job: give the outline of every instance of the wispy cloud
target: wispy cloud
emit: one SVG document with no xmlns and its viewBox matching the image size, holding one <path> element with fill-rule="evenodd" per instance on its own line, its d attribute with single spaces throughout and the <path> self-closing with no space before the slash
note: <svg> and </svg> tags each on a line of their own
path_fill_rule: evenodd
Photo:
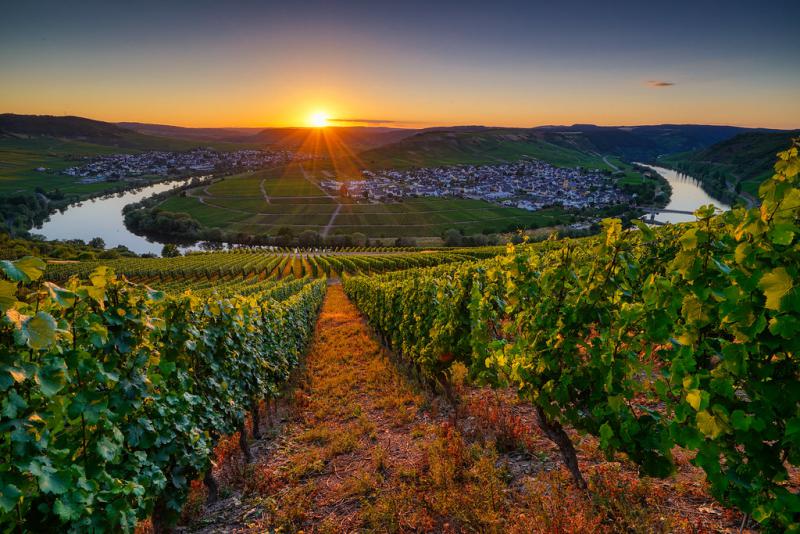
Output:
<svg viewBox="0 0 800 534">
<path fill-rule="evenodd" d="M 670 87 L 676 85 L 675 82 L 660 80 L 648 80 L 646 83 L 647 86 L 651 88 L 661 88 Z"/>
</svg>

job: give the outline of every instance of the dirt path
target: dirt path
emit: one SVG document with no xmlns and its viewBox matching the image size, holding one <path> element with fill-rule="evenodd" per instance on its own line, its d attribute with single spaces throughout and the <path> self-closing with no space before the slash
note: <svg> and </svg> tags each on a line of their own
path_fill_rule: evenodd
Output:
<svg viewBox="0 0 800 534">
<path fill-rule="evenodd" d="M 281 403 L 276 424 L 268 429 L 264 438 L 251 444 L 254 463 L 244 464 L 235 434 L 218 446 L 215 474 L 221 485 L 221 502 L 205 508 L 205 490 L 198 480 L 184 510 L 184 532 L 512 532 L 737 532 L 742 516 L 721 507 L 708 496 L 701 474 L 682 457 L 678 478 L 664 481 L 639 478 L 636 467 L 625 461 L 607 462 L 594 441 L 570 431 L 593 495 L 591 499 L 573 487 L 553 445 L 537 431 L 530 406 L 518 403 L 512 391 L 497 392 L 453 382 L 462 400 L 458 422 L 441 397 L 420 393 L 390 360 L 336 280 L 331 282 L 299 382 Z"/>
<path fill-rule="evenodd" d="M 321 234 L 322 237 L 326 237 L 329 233 L 331 229 L 334 224 L 335 220 L 339 213 L 341 209 L 342 205 L 338 204 L 335 211 L 333 212 L 329 221 L 322 231 Z"/>
<path fill-rule="evenodd" d="M 336 532 L 350 531 L 363 525 L 363 503 L 366 496 L 396 482 L 404 466 L 414 466 L 422 460 L 430 432 L 428 419 L 420 413 L 421 397 L 415 393 L 387 359 L 382 348 L 371 336 L 358 311 L 343 293 L 340 285 L 330 285 L 306 362 L 307 370 L 300 388 L 294 394 L 291 413 L 286 413 L 284 427 L 269 445 L 258 443 L 253 448 L 257 459 L 252 466 L 217 469 L 221 479 L 232 478 L 235 494 L 205 512 L 196 527 L 201 531 L 259 531 L 282 526 L 289 533 L 305 528 L 321 532 L 326 524 Z M 236 470 L 242 469 L 240 481 Z"/>
<path fill-rule="evenodd" d="M 265 188 L 265 184 L 266 178 L 260 181 L 259 187 L 266 204 L 270 204 L 271 203 L 268 195 Z"/>
</svg>

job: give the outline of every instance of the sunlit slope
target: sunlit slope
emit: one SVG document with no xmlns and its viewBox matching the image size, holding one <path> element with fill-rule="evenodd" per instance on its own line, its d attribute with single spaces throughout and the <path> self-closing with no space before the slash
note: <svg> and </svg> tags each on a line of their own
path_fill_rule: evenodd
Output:
<svg viewBox="0 0 800 534">
<path fill-rule="evenodd" d="M 478 130 L 430 131 L 421 133 L 389 145 L 360 153 L 360 159 L 371 168 L 400 167 L 424 167 L 463 164 L 488 164 L 518 160 L 524 156 L 537 158 L 557 166 L 569 167 L 580 166 L 589 168 L 610 169 L 601 157 L 551 143 L 545 140 L 543 135 L 532 130 L 494 129 L 476 129 Z"/>
<path fill-rule="evenodd" d="M 184 194 L 166 199 L 158 207 L 164 211 L 188 214 L 206 228 L 217 228 L 229 232 L 241 232 L 252 235 L 277 234 L 281 229 L 290 228 L 296 235 L 308 229 L 329 235 L 362 233 L 370 237 L 416 237 L 439 236 L 448 229 L 457 228 L 468 234 L 513 230 L 518 227 L 536 227 L 556 225 L 572 220 L 559 209 L 547 209 L 534 212 L 501 206 L 478 200 L 458 199 L 416 198 L 397 203 L 356 203 L 349 199 L 328 193 L 318 186 L 320 177 L 297 164 L 286 167 L 231 176 L 210 186 L 190 190 Z"/>
</svg>

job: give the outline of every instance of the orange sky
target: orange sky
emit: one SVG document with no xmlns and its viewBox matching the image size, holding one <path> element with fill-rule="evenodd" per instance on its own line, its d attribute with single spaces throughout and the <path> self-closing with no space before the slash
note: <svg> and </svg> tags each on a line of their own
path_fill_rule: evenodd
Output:
<svg viewBox="0 0 800 534">
<path fill-rule="evenodd" d="M 800 3 L 795 0 L 764 0 L 757 5 L 720 9 L 704 2 L 678 0 L 667 10 L 632 0 L 597 3 L 579 1 L 582 9 L 572 10 L 549 2 L 497 1 L 493 5 L 445 1 L 427 4 L 410 0 L 400 4 L 308 1 L 302 5 L 283 2 L 142 1 L 134 5 L 86 0 L 79 4 L 42 0 L 10 4 L 0 18 L 0 112 L 78 115 L 108 121 L 137 121 L 189 126 L 305 126 L 311 113 L 323 111 L 332 118 L 355 118 L 402 127 L 479 124 L 503 126 L 586 123 L 609 125 L 668 123 L 728 124 L 753 127 L 800 128 L 800 47 L 795 22 L 800 14 Z"/>
</svg>

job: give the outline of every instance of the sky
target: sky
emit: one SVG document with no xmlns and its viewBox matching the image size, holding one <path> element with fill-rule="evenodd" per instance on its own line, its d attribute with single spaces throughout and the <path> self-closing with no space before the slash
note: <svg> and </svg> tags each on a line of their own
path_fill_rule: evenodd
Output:
<svg viewBox="0 0 800 534">
<path fill-rule="evenodd" d="M 800 128 L 800 41 L 797 30 L 800 8 L 799 0 L 554 1 L 318 1 L 149 1 L 5 1 L 0 19 L 0 112 L 83 116 L 108 121 L 135 121 L 188 126 L 221 127 L 302 126 L 323 114 L 330 124 L 355 124 L 406 127 L 457 125 L 529 126 L 582 123 L 617 125 L 672 123 L 727 124 L 753 127 Z"/>
</svg>

